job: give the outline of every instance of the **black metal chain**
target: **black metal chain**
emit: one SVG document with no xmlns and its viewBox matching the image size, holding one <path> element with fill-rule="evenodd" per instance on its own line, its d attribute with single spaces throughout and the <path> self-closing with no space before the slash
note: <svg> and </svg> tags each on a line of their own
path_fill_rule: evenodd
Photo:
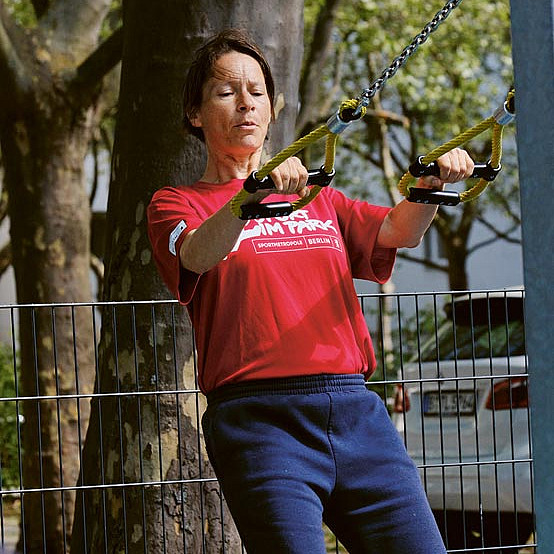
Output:
<svg viewBox="0 0 554 554">
<path fill-rule="evenodd" d="M 384 85 L 388 79 L 395 75 L 399 68 L 403 66 L 411 55 L 415 53 L 419 46 L 425 42 L 428 38 L 438 27 L 441 23 L 445 21 L 450 14 L 463 0 L 449 0 L 442 9 L 438 11 L 434 17 L 401 53 L 401 54 L 394 59 L 390 66 L 385 69 L 379 78 L 374 81 L 368 88 L 364 89 L 359 98 L 359 103 L 356 112 L 360 111 L 362 107 L 367 107 L 371 100 Z"/>
</svg>

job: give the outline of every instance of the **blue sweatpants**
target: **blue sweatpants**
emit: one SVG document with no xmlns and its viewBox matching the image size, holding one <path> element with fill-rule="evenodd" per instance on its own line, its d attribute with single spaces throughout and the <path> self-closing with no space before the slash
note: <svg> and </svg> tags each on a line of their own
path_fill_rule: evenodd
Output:
<svg viewBox="0 0 554 554">
<path fill-rule="evenodd" d="M 367 389 L 362 375 L 320 375 L 314 376 L 259 381 L 221 387 L 208 395 L 208 407 L 203 417 L 203 428 L 209 456 L 248 554 L 325 554 L 322 520 L 326 523 L 350 553 L 401 554 L 442 554 L 446 551 L 423 490 L 418 471 L 410 459 L 380 397 Z"/>
</svg>

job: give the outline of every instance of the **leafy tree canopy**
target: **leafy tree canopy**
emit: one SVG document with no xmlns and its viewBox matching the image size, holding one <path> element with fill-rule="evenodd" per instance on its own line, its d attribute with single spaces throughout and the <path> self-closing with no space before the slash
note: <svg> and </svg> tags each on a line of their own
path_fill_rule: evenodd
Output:
<svg viewBox="0 0 554 554">
<path fill-rule="evenodd" d="M 384 106 L 409 126 L 409 137 L 399 132 L 400 126 L 392 128 L 400 162 L 408 162 L 413 154 L 410 141 L 415 142 L 420 153 L 424 153 L 486 117 L 503 101 L 512 79 L 509 15 L 509 4 L 507 0 L 494 0 L 486 3 L 462 3 L 410 58 L 386 84 L 381 93 L 381 100 Z M 419 0 L 407 0 L 400 5 L 392 0 L 352 0 L 341 4 L 337 14 L 334 41 L 334 51 L 345 46 L 341 85 L 335 100 L 337 104 L 346 97 L 357 97 L 411 41 L 444 5 L 442 0 L 424 3 Z M 361 150 L 377 163 L 379 144 L 360 137 L 359 125 L 349 138 L 364 145 Z M 336 74 L 336 57 L 331 56 L 321 84 L 322 100 L 331 88 Z M 306 35 L 309 36 L 322 0 L 306 0 Z"/>
</svg>

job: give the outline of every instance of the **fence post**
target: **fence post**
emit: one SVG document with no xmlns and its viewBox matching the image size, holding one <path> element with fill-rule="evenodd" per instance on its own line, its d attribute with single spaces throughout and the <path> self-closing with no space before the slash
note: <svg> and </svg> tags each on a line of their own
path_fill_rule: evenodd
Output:
<svg viewBox="0 0 554 554">
<path fill-rule="evenodd" d="M 526 333 L 529 363 L 535 494 L 538 548 L 539 554 L 554 552 L 554 519 L 551 514 L 554 503 L 554 433 L 551 426 L 554 421 L 554 383 L 552 334 L 554 317 L 554 295 L 551 290 L 554 280 L 554 258 L 551 251 L 554 241 L 554 29 L 554 0 L 511 0 L 512 42 L 515 73 L 517 128 L 523 246 L 524 278 L 526 293 Z"/>
</svg>

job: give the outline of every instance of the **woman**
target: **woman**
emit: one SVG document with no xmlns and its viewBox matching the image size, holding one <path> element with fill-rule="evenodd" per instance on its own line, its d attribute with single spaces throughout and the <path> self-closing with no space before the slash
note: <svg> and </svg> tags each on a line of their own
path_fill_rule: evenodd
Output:
<svg viewBox="0 0 554 554">
<path fill-rule="evenodd" d="M 375 370 L 375 355 L 353 284 L 353 276 L 384 283 L 391 275 L 397 248 L 417 246 L 436 213 L 436 207 L 402 202 L 391 209 L 349 199 L 335 189 L 325 187 L 313 202 L 289 216 L 244 222 L 233 215 L 228 204 L 251 172 L 259 168 L 262 150 L 273 113 L 274 85 L 269 67 L 258 47 L 243 33 L 232 29 L 216 36 L 199 50 L 188 74 L 184 94 L 185 128 L 205 142 L 208 160 L 201 180 L 192 186 L 164 188 L 156 193 L 149 208 L 149 232 L 158 268 L 172 293 L 189 309 L 197 340 L 200 387 L 209 400 L 202 424 L 209 456 L 248 553 L 325 553 L 322 526 L 323 519 L 351 553 L 435 554 L 446 552 L 415 469 L 379 397 L 366 389 L 364 381 Z M 273 194 L 290 201 L 308 194 L 307 171 L 297 158 L 290 158 L 271 173 L 276 189 L 253 194 L 253 203 Z M 457 149 L 439 159 L 440 178 L 423 178 L 417 186 L 435 188 L 469 177 L 474 165 L 466 152 Z"/>
</svg>

